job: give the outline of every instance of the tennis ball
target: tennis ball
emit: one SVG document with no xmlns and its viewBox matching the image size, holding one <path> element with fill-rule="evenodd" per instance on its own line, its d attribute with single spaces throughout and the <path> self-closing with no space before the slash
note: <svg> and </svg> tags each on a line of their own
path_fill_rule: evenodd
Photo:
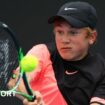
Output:
<svg viewBox="0 0 105 105">
<path fill-rule="evenodd" d="M 31 72 L 32 71 L 37 67 L 38 63 L 38 59 L 35 57 L 31 55 L 27 55 L 25 56 L 24 56 L 20 62 L 20 66 L 23 71 L 26 72 Z"/>
</svg>

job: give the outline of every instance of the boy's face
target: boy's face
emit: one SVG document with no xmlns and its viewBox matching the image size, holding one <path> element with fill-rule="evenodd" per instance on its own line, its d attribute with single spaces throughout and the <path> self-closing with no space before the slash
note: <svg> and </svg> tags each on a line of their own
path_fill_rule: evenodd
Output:
<svg viewBox="0 0 105 105">
<path fill-rule="evenodd" d="M 55 21 L 54 26 L 54 30 L 56 45 L 59 53 L 63 59 L 70 61 L 74 61 L 82 59 L 88 52 L 89 46 L 93 44 L 95 42 L 96 38 L 96 31 L 92 31 L 92 29 L 90 33 L 88 29 L 91 29 L 87 27 L 83 28 L 74 28 L 69 25 L 66 21 Z"/>
</svg>

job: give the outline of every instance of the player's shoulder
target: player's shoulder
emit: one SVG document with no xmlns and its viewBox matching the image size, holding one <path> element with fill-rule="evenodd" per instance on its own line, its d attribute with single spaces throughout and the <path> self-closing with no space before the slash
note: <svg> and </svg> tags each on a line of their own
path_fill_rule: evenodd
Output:
<svg viewBox="0 0 105 105">
<path fill-rule="evenodd" d="M 40 43 L 42 44 L 37 44 L 32 47 L 33 50 L 39 50 L 44 51 L 42 50 L 47 50 L 46 44 Z"/>
<path fill-rule="evenodd" d="M 44 43 L 40 44 L 37 44 L 32 47 L 28 52 L 28 53 L 41 55 L 44 56 L 44 55 L 48 56 L 52 55 L 52 54 L 55 50 L 55 44 L 53 43 Z"/>
<path fill-rule="evenodd" d="M 94 59 L 97 63 L 98 66 L 100 64 L 104 66 L 105 69 L 105 59 L 102 54 L 98 53 L 96 53 L 93 57 Z"/>
<path fill-rule="evenodd" d="M 49 53 L 53 53 L 55 50 L 55 43 L 53 42 L 48 42 L 50 43 L 46 43 L 38 44 L 32 47 L 34 48 L 31 49 L 36 50 L 40 50 L 41 52 L 45 51 L 43 52 L 48 51 Z"/>
<path fill-rule="evenodd" d="M 99 60 L 105 62 L 105 59 L 102 54 L 98 53 L 97 52 L 95 57 Z"/>
</svg>

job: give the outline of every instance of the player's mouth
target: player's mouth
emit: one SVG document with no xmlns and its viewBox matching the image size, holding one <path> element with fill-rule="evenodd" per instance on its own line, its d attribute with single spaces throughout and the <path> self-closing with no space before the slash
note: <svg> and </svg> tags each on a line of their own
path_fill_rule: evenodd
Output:
<svg viewBox="0 0 105 105">
<path fill-rule="evenodd" d="M 63 52 L 67 52 L 72 50 L 72 48 L 70 47 L 62 47 L 61 50 Z"/>
</svg>

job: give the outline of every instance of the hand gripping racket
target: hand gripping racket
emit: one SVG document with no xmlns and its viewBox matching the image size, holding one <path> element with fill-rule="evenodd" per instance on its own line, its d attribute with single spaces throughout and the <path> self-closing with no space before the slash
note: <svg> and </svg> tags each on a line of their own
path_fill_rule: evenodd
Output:
<svg viewBox="0 0 105 105">
<path fill-rule="evenodd" d="M 13 74 L 13 70 L 17 70 L 15 69 L 19 66 L 20 62 L 24 56 L 22 50 L 22 48 L 20 47 L 18 42 L 14 33 L 5 23 L 1 22 L 0 23 L 0 94 L 2 91 L 9 92 L 15 92 L 13 93 L 21 95 L 26 98 L 30 101 L 33 101 L 35 98 L 35 96 L 34 96 L 32 91 L 28 83 L 26 75 L 24 71 L 20 66 L 20 70 L 19 73 L 18 78 L 15 85 L 12 89 L 7 90 L 7 85 L 9 81 Z M 27 95 L 26 93 L 24 93 L 17 91 L 17 89 L 21 80 L 22 79 L 23 79 L 25 87 L 27 91 Z"/>
</svg>

